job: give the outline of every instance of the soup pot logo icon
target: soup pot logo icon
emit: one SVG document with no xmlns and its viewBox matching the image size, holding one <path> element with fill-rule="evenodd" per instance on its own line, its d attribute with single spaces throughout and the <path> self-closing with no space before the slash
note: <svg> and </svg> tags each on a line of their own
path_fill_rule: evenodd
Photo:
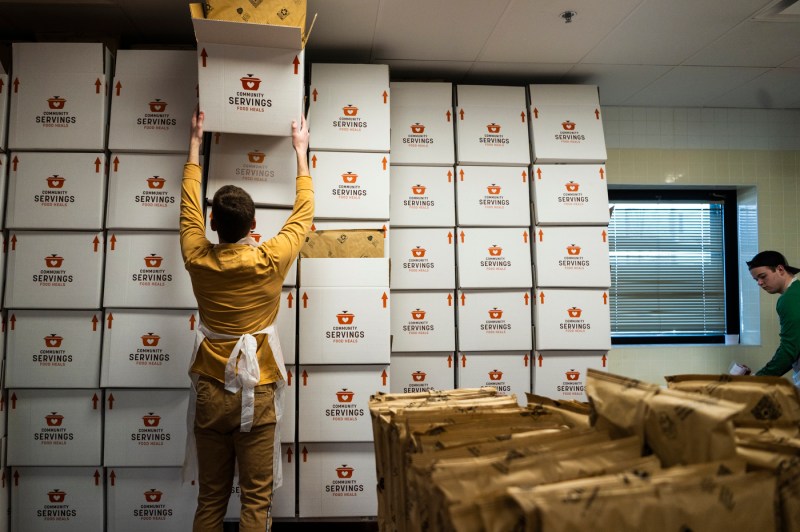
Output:
<svg viewBox="0 0 800 532">
<path fill-rule="evenodd" d="M 63 188 L 65 182 L 65 178 L 56 174 L 46 178 L 48 188 L 53 189 L 59 189 Z"/>
<path fill-rule="evenodd" d="M 44 341 L 47 348 L 58 348 L 62 345 L 63 337 L 55 334 L 51 334 L 51 335 L 44 337 Z"/>
<path fill-rule="evenodd" d="M 498 381 L 502 379 L 503 372 L 495 369 L 495 370 L 490 371 L 488 374 L 490 380 L 493 381 Z"/>
<path fill-rule="evenodd" d="M 261 152 L 257 150 L 255 150 L 247 153 L 249 163 L 258 164 L 262 164 L 265 159 L 265 153 Z"/>
<path fill-rule="evenodd" d="M 252 75 L 254 74 L 248 74 L 240 79 L 241 85 L 244 90 L 251 91 L 255 91 L 259 89 L 261 81 L 261 79 Z"/>
<path fill-rule="evenodd" d="M 47 268 L 60 268 L 64 262 L 64 258 L 56 254 L 53 254 L 44 258 Z"/>
<path fill-rule="evenodd" d="M 566 182 L 565 187 L 568 192 L 578 192 L 580 187 L 579 183 L 576 183 L 572 181 L 571 181 L 567 183 Z"/>
<path fill-rule="evenodd" d="M 166 179 L 159 176 L 153 176 L 146 179 L 148 188 L 153 189 L 163 189 Z"/>
<path fill-rule="evenodd" d="M 61 110 L 65 108 L 66 99 L 58 96 L 56 96 L 47 99 L 48 105 L 49 108 L 55 110 Z"/>
<path fill-rule="evenodd" d="M 417 246 L 411 250 L 411 255 L 415 258 L 420 258 L 424 257 L 426 253 L 426 249 L 419 246 Z"/>
<path fill-rule="evenodd" d="M 349 117 L 353 117 L 357 116 L 358 111 L 358 107 L 357 107 L 350 104 L 348 105 L 347 105 L 342 108 L 344 116 Z"/>
<path fill-rule="evenodd" d="M 163 113 L 167 106 L 167 102 L 161 101 L 160 99 L 156 99 L 148 103 L 151 112 L 156 113 Z"/>
<path fill-rule="evenodd" d="M 578 380 L 580 376 L 580 372 L 573 369 L 566 372 L 565 373 L 566 380 L 571 381 L 576 381 Z"/>
<path fill-rule="evenodd" d="M 344 387 L 341 391 L 335 392 L 338 401 L 342 403 L 349 403 L 353 401 L 354 397 L 354 392 L 350 391 L 345 388 Z"/>
<path fill-rule="evenodd" d="M 486 187 L 489 195 L 499 195 L 501 191 L 501 187 L 494 184 L 493 184 Z"/>
<path fill-rule="evenodd" d="M 580 318 L 582 313 L 582 309 L 576 307 L 572 307 L 568 309 L 567 310 L 568 316 L 571 318 Z"/>
<path fill-rule="evenodd" d="M 495 319 L 493 320 L 501 319 L 503 314 L 503 310 L 495 308 L 489 310 L 488 312 L 490 319 Z"/>
<path fill-rule="evenodd" d="M 154 347 L 158 345 L 160 340 L 160 336 L 151 332 L 149 332 L 141 336 L 142 345 L 146 347 Z"/>
<path fill-rule="evenodd" d="M 250 235 L 254 240 L 255 242 L 259 243 L 262 235 L 258 233 L 251 231 Z"/>
<path fill-rule="evenodd" d="M 487 249 L 490 256 L 497 257 L 495 256 L 500 256 L 502 253 L 503 248 L 499 246 L 495 245 L 493 245 Z"/>
<path fill-rule="evenodd" d="M 410 312 L 413 320 L 423 320 L 425 317 L 426 313 L 427 312 L 418 308 Z"/>
<path fill-rule="evenodd" d="M 412 372 L 411 376 L 413 382 L 424 382 L 427 374 L 425 372 L 419 371 L 414 371 L 416 372 Z"/>
<path fill-rule="evenodd" d="M 61 426 L 63 422 L 64 416 L 57 413 L 57 412 L 53 412 L 45 416 L 46 425 L 49 427 L 57 427 Z"/>
<path fill-rule="evenodd" d="M 495 123 L 491 123 L 486 126 L 489 133 L 496 134 L 500 132 L 501 127 L 500 125 Z"/>
<path fill-rule="evenodd" d="M 156 503 L 161 501 L 163 494 L 164 493 L 160 491 L 155 489 L 151 489 L 143 493 L 146 502 L 151 503 Z"/>
<path fill-rule="evenodd" d="M 146 415 L 142 417 L 144 426 L 150 428 L 154 427 L 158 427 L 160 423 L 161 416 L 155 414 L 151 412 Z"/>
<path fill-rule="evenodd" d="M 48 492 L 48 496 L 49 502 L 54 503 L 63 503 L 65 500 L 66 494 L 67 493 L 58 489 L 54 489 Z"/>
<path fill-rule="evenodd" d="M 354 322 L 354 314 L 347 311 L 348 310 L 344 310 L 336 315 L 337 321 L 340 325 L 352 325 Z"/>
<path fill-rule="evenodd" d="M 411 187 L 412 193 L 415 195 L 424 195 L 424 194 L 426 190 L 426 186 L 420 185 L 419 184 Z"/>
<path fill-rule="evenodd" d="M 348 466 L 345 464 L 340 467 L 336 469 L 337 477 L 341 479 L 351 479 L 354 471 L 354 468 Z"/>
<path fill-rule="evenodd" d="M 415 123 L 410 126 L 411 130 L 413 134 L 420 134 L 424 133 L 425 129 L 425 125 L 419 123 Z"/>
<path fill-rule="evenodd" d="M 565 121 L 561 123 L 562 127 L 565 131 L 571 131 L 575 130 L 576 126 L 576 124 L 575 123 L 568 120 Z"/>
<path fill-rule="evenodd" d="M 352 184 L 356 183 L 358 176 L 358 175 L 349 171 L 341 175 L 343 182 L 347 184 Z"/>
<path fill-rule="evenodd" d="M 574 244 L 572 244 L 566 247 L 566 248 L 568 255 L 573 256 L 579 255 L 581 250 L 581 247 Z"/>
<path fill-rule="evenodd" d="M 161 266 L 163 259 L 164 258 L 155 254 L 151 254 L 151 255 L 144 257 L 144 261 L 147 268 L 157 268 Z"/>
</svg>

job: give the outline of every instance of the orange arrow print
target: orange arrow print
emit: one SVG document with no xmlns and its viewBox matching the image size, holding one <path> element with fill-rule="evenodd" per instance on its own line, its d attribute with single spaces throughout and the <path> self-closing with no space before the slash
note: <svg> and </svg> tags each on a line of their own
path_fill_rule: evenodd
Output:
<svg viewBox="0 0 800 532">
<path fill-rule="evenodd" d="M 382 385 L 385 386 L 387 385 L 387 381 L 388 375 L 385 369 L 384 369 L 381 374 L 382 381 Z"/>
<path fill-rule="evenodd" d="M 543 357 L 541 354 L 538 357 L 538 367 L 542 367 Z"/>
<path fill-rule="evenodd" d="M 466 366 L 467 359 L 465 355 L 466 354 L 462 354 L 461 362 L 462 364 L 462 368 L 465 368 Z"/>
<path fill-rule="evenodd" d="M 120 81 L 119 80 L 115 86 L 116 92 L 116 96 L 120 96 L 121 95 L 121 91 L 122 85 Z"/>
<path fill-rule="evenodd" d="M 202 59 L 202 66 L 203 68 L 207 67 L 207 59 L 208 55 L 205 48 L 203 48 L 200 54 L 200 55 Z"/>
<path fill-rule="evenodd" d="M 293 61 L 294 71 L 294 75 L 298 75 L 299 71 L 299 67 L 300 63 L 298 56 L 295 56 Z"/>
</svg>

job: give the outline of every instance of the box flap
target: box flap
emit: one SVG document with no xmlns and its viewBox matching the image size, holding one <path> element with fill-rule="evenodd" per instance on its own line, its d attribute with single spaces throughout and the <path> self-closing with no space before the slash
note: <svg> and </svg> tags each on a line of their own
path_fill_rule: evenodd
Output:
<svg viewBox="0 0 800 532">
<path fill-rule="evenodd" d="M 291 49 L 301 50 L 304 46 L 302 35 L 302 29 L 298 27 L 254 24 L 239 22 L 204 19 L 202 5 L 197 2 L 189 5 L 197 43 L 208 43 L 255 47 Z"/>
<path fill-rule="evenodd" d="M 300 286 L 304 288 L 315 287 L 389 287 L 389 259 L 385 258 L 301 258 L 300 263 Z"/>
<path fill-rule="evenodd" d="M 111 65 L 107 63 L 105 55 L 107 49 L 102 43 L 12 43 L 12 59 L 15 75 L 25 75 L 30 74 L 47 75 L 57 73 L 105 73 L 110 71 Z"/>
<path fill-rule="evenodd" d="M 116 61 L 115 78 L 131 77 L 144 78 L 184 78 L 188 76 L 197 78 L 197 65 L 196 52 L 192 50 L 120 50 L 117 54 Z"/>
</svg>

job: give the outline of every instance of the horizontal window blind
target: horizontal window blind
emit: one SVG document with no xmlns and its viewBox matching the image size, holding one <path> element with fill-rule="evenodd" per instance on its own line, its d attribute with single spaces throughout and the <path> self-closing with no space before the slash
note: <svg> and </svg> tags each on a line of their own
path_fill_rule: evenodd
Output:
<svg viewBox="0 0 800 532">
<path fill-rule="evenodd" d="M 609 238 L 611 269 L 611 318 L 612 338 L 648 336 L 670 337 L 693 336 L 713 336 L 725 334 L 725 285 L 724 272 L 723 205 L 709 202 L 661 203 L 655 202 L 615 202 L 609 228 Z"/>
</svg>

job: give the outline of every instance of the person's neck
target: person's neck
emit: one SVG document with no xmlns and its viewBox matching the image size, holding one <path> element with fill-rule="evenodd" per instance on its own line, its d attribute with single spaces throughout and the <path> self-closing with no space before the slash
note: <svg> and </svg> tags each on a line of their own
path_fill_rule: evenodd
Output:
<svg viewBox="0 0 800 532">
<path fill-rule="evenodd" d="M 783 294 L 784 294 L 795 280 L 796 280 L 794 276 L 790 276 L 783 287 L 783 289 L 778 293 Z"/>
</svg>

